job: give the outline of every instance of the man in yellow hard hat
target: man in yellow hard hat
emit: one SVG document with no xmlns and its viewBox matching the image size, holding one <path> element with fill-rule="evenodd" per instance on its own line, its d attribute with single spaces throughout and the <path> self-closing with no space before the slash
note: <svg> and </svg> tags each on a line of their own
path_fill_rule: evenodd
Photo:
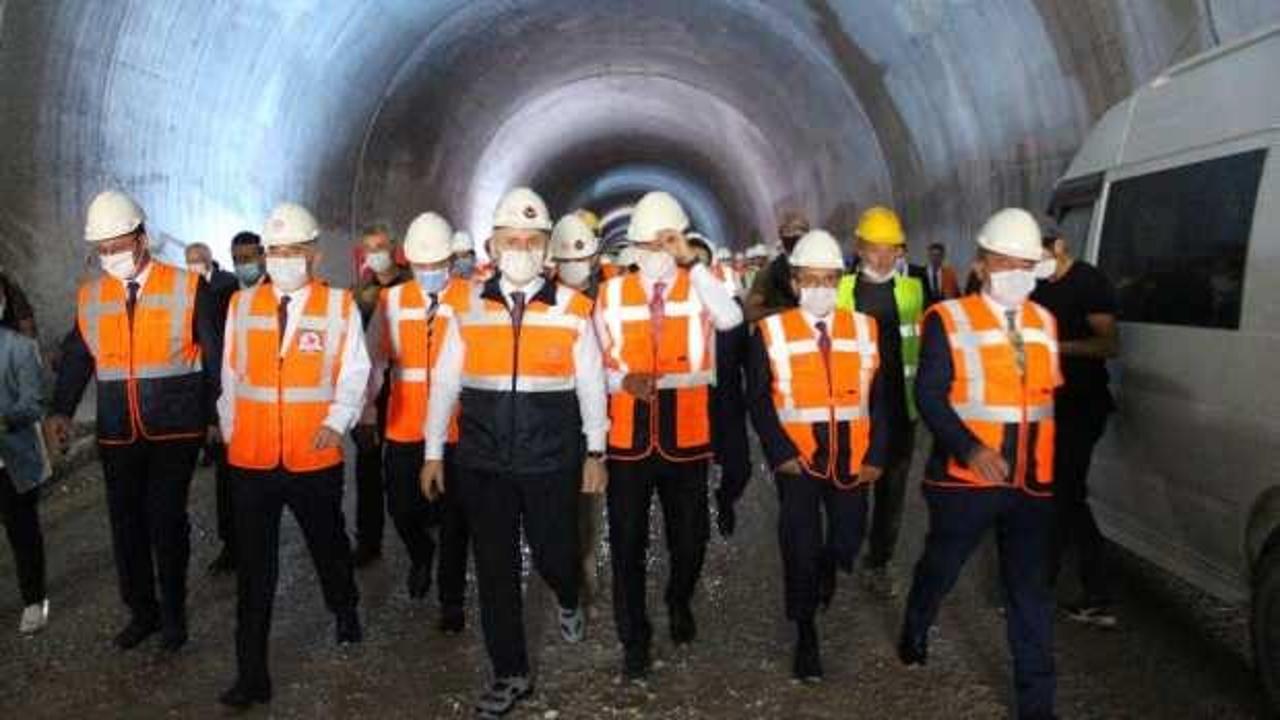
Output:
<svg viewBox="0 0 1280 720">
<path fill-rule="evenodd" d="M 907 475 L 913 453 L 917 413 L 912 390 L 919 354 L 918 330 L 924 305 L 924 288 L 920 280 L 900 273 L 906 239 L 900 219 L 893 210 L 876 205 L 863 213 L 854 231 L 857 254 L 860 260 L 858 273 L 844 276 L 838 290 L 837 301 L 839 308 L 857 311 L 874 317 L 880 329 L 880 350 L 886 409 L 883 415 L 889 427 L 889 449 L 883 479 L 875 485 L 864 577 L 871 592 L 891 598 L 896 592 L 888 569 L 901 525 Z M 822 587 L 826 603 L 834 591 L 834 569 L 826 569 Z"/>
</svg>

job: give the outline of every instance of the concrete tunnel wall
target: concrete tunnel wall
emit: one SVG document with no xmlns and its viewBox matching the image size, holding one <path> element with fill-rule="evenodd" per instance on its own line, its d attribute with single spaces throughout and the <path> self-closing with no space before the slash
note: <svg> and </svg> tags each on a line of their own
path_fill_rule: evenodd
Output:
<svg viewBox="0 0 1280 720">
<path fill-rule="evenodd" d="M 534 183 L 560 212 L 643 177 L 701 198 L 696 213 L 730 246 L 770 237 L 777 212 L 797 206 L 842 235 L 861 207 L 884 201 L 902 209 L 916 256 L 928 241 L 945 241 L 958 263 L 967 259 L 972 230 L 994 208 L 1017 203 L 1038 208 L 1091 124 L 1106 108 L 1171 63 L 1280 19 L 1280 3 L 1263 0 L 562 0 L 523 1 L 315 0 L 170 2 L 0 0 L 0 265 L 17 277 L 33 298 L 46 340 L 69 327 L 75 282 L 88 271 L 81 234 L 84 207 L 95 192 L 113 185 L 129 190 L 145 205 L 160 256 L 178 261 L 185 242 L 208 241 L 225 262 L 229 237 L 241 228 L 257 229 L 270 206 L 286 198 L 310 205 L 322 221 L 331 278 L 348 280 L 347 242 L 355 225 L 385 219 L 400 229 L 416 212 L 435 208 L 480 237 L 496 196 L 513 183 Z"/>
</svg>

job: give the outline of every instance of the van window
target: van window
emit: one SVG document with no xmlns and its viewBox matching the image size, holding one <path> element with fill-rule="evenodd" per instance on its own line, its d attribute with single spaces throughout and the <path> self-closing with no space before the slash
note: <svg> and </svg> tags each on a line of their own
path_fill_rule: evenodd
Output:
<svg viewBox="0 0 1280 720">
<path fill-rule="evenodd" d="M 1232 329 L 1239 329 L 1246 258 L 1257 192 L 1267 151 L 1263 149 L 1224 157 L 1118 181 L 1110 186 L 1097 263 L 1117 286 L 1120 320 L 1136 322 Z"/>
</svg>

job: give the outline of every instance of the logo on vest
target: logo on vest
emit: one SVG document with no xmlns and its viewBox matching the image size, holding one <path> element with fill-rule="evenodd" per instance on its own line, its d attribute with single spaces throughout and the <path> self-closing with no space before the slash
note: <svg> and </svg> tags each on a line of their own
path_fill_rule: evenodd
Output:
<svg viewBox="0 0 1280 720">
<path fill-rule="evenodd" d="M 306 353 L 324 352 L 324 342 L 323 337 L 320 332 L 310 330 L 299 333 L 298 338 L 298 351 Z"/>
</svg>

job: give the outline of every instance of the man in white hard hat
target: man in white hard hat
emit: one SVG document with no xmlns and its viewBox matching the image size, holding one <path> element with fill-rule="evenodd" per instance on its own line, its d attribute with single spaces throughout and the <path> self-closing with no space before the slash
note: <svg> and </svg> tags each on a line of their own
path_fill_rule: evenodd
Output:
<svg viewBox="0 0 1280 720">
<path fill-rule="evenodd" d="M 889 437 L 879 355 L 879 329 L 874 317 L 836 306 L 836 288 L 843 272 L 843 260 L 837 240 L 824 230 L 810 231 L 794 244 L 789 259 L 792 288 L 799 306 L 761 319 L 750 343 L 749 407 L 769 465 L 774 469 L 779 499 L 779 540 L 783 559 L 786 615 L 797 627 L 792 673 L 801 682 L 818 682 L 823 676 L 815 618 L 822 598 L 822 577 L 829 567 L 851 572 L 864 535 L 870 487 L 879 480 L 886 460 Z"/>
<path fill-rule="evenodd" d="M 222 434 L 228 445 L 228 460 L 235 474 L 232 491 L 238 559 L 238 591 L 236 645 L 238 674 L 235 683 L 221 697 L 221 703 L 237 709 L 271 700 L 272 686 L 267 663 L 272 610 L 278 575 L 279 532 L 283 508 L 288 506 L 306 537 L 328 609 L 335 615 L 335 639 L 340 645 L 362 641 L 352 559 L 341 506 L 343 494 L 343 437 L 360 418 L 370 366 L 357 309 L 350 291 L 332 288 L 317 278 L 319 228 L 312 214 L 300 205 L 285 203 L 272 210 L 263 233 L 269 282 L 238 293 L 232 299 L 225 333 L 226 345 L 222 363 L 222 394 L 218 404 Z"/>
<path fill-rule="evenodd" d="M 464 231 L 456 231 L 452 237 L 451 244 L 451 251 L 452 255 L 451 270 L 454 276 L 469 279 L 475 270 L 476 260 L 476 255 L 473 241 L 470 234 Z"/>
<path fill-rule="evenodd" d="M 187 508 L 188 491 L 197 455 L 216 421 L 213 407 L 218 391 L 217 359 L 221 351 L 221 330 L 215 323 L 217 311 L 207 285 L 196 275 L 151 258 L 143 210 L 126 194 L 111 190 L 97 195 L 88 208 L 85 235 L 104 272 L 79 288 L 76 327 L 64 342 L 51 415 L 46 422 L 47 436 L 55 451 L 67 443 L 72 417 L 90 378 L 97 377 L 97 431 L 121 595 L 133 618 L 115 638 L 116 646 L 129 650 L 160 629 L 163 649 L 176 652 L 187 641 L 186 582 L 190 548 Z"/>
<path fill-rule="evenodd" d="M 907 602 L 899 649 L 900 659 L 909 666 L 926 663 L 928 635 L 943 600 L 953 586 L 964 563 L 984 535 L 994 528 L 999 552 L 1017 699 L 1017 718 L 1053 718 L 1055 681 L 1052 641 L 1053 599 L 1047 584 L 1048 545 L 1053 521 L 1054 391 L 1060 384 L 1056 323 L 1049 311 L 1028 299 L 1035 286 L 1035 268 L 1042 256 L 1041 231 L 1034 217 L 1022 209 L 1004 209 L 992 216 L 977 235 L 978 253 L 986 271 L 982 293 L 935 304 L 926 312 L 916 390 L 920 412 L 936 441 L 926 468 L 924 491 L 931 523 Z"/>
<path fill-rule="evenodd" d="M 589 225 L 578 214 L 568 214 L 556 223 L 552 233 L 550 256 L 556 267 L 556 280 L 594 299 L 600 279 L 598 275 L 599 261 L 599 240 Z"/>
<path fill-rule="evenodd" d="M 416 217 L 407 230 L 403 249 L 415 279 L 384 290 L 369 327 L 368 340 L 372 363 L 368 398 L 381 397 L 385 379 L 388 389 L 383 438 L 388 511 L 412 561 L 406 588 L 411 599 L 423 599 L 430 588 L 437 544 L 432 531 L 439 529 L 438 591 L 441 610 L 440 627 L 447 633 L 460 632 L 465 624 L 464 607 L 468 532 L 456 487 L 434 503 L 423 496 L 419 483 L 424 454 L 424 430 L 428 401 L 433 389 L 433 370 L 452 317 L 448 310 L 441 311 L 440 299 L 451 281 L 465 285 L 466 280 L 450 278 L 451 228 L 443 216 L 426 212 Z M 459 481 L 455 463 L 456 424 L 450 426 L 445 452 L 448 477 Z M 367 407 L 365 421 L 372 422 L 372 409 Z"/>
<path fill-rule="evenodd" d="M 590 299 L 569 287 L 545 281 L 542 274 L 552 224 L 544 201 L 528 188 L 517 188 L 504 196 L 496 209 L 490 246 L 496 256 L 497 274 L 485 282 L 451 285 L 442 302 L 455 321 L 448 324 L 429 399 L 422 488 L 433 499 L 449 487 L 443 454 L 455 406 L 459 409 L 457 463 L 466 479 L 458 486 L 471 530 L 485 643 L 493 668 L 494 682 L 475 705 L 482 715 L 503 715 L 532 692 L 522 615 L 520 533 L 522 525 L 536 568 L 558 597 L 560 632 L 566 642 L 581 642 L 586 628 L 579 600 L 578 493 L 602 493 L 608 479 L 603 456 L 607 427 L 605 385 L 600 349 L 590 321 Z"/>
<path fill-rule="evenodd" d="M 613 572 L 615 625 L 624 650 L 624 674 L 635 681 L 647 676 L 650 666 L 651 627 L 646 606 L 646 589 L 650 507 L 655 491 L 663 506 L 671 569 L 666 594 L 670 635 L 678 645 L 693 642 L 697 632 L 691 602 L 700 577 L 709 533 L 708 466 L 713 454 L 709 398 L 715 377 L 714 352 L 715 330 L 728 330 L 742 323 L 742 310 L 706 266 L 698 261 L 685 235 L 690 221 L 677 200 L 665 192 L 652 192 L 641 198 L 632 215 L 627 235 L 640 270 L 606 281 L 597 298 L 596 323 L 608 370 L 610 397 L 609 465 L 611 478 L 607 499 Z"/>
</svg>

